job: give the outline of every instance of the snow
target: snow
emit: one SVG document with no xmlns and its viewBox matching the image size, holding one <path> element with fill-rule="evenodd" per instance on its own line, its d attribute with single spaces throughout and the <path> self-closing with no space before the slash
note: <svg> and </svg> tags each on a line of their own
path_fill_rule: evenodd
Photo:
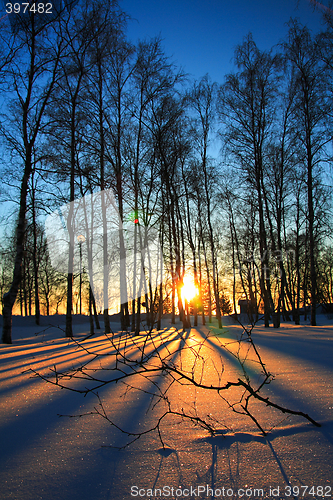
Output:
<svg viewBox="0 0 333 500">
<path fill-rule="evenodd" d="M 280 329 L 265 329 L 262 325 L 255 327 L 252 335 L 266 366 L 277 378 L 262 393 L 276 403 L 307 413 L 322 425 L 319 429 L 303 418 L 284 415 L 256 401 L 251 408 L 266 429 L 274 428 L 265 438 L 249 418 L 231 412 L 216 394 L 177 384 L 172 386 L 170 396 L 177 408 L 190 408 L 195 398 L 200 415 L 211 414 L 220 420 L 221 435 L 212 437 L 204 430 L 176 417 L 168 416 L 162 426 L 162 437 L 168 449 L 163 449 L 156 433 L 147 434 L 124 450 L 115 449 L 126 444 L 128 437 L 118 431 L 107 421 L 96 415 L 72 418 L 58 415 L 76 415 L 91 411 L 98 403 L 93 393 L 86 396 L 58 388 L 30 375 L 29 368 L 45 374 L 56 365 L 59 370 L 67 370 L 90 358 L 88 353 L 64 337 L 64 317 L 42 318 L 42 327 L 35 326 L 32 318 L 14 318 L 13 345 L 0 345 L 0 418 L 1 440 L 0 469 L 0 498 L 20 500 L 127 500 L 133 498 L 215 498 L 246 498 L 328 498 L 332 497 L 333 419 L 333 328 L 331 319 L 321 315 L 317 327 L 284 323 Z M 123 398 L 124 386 L 118 384 L 100 389 L 101 399 L 113 421 L 128 431 L 136 432 L 154 425 L 159 408 L 149 411 L 151 396 L 141 391 L 131 391 Z M 215 380 L 221 353 L 224 369 L 223 380 L 237 377 L 237 365 L 232 354 L 236 344 L 231 343 L 242 333 L 239 326 L 225 323 L 225 329 L 219 335 L 216 326 L 201 353 L 206 359 L 202 380 Z M 105 354 L 110 351 L 110 344 L 100 330 L 95 335 L 83 342 L 87 349 Z M 182 332 L 165 321 L 163 336 L 169 338 L 169 348 L 183 344 Z M 74 318 L 75 340 L 80 341 L 89 334 L 89 323 L 83 318 Z M 194 348 L 206 336 L 210 328 L 200 326 L 185 335 Z M 248 369 L 252 377 L 260 376 L 257 364 L 249 362 Z M 184 367 L 191 364 L 190 354 L 179 354 Z M 229 345 L 230 353 L 218 346 L 217 339 Z M 132 383 L 150 391 L 148 381 Z M 156 376 L 154 380 L 165 384 L 164 376 Z M 100 362 L 107 367 L 109 360 L 107 356 Z M 76 382 L 74 387 L 83 388 L 85 383 Z M 237 389 L 232 389 L 231 399 L 236 398 Z M 112 323 L 113 332 L 118 330 L 118 324 Z M 136 341 L 139 346 L 145 337 L 141 336 Z"/>
</svg>

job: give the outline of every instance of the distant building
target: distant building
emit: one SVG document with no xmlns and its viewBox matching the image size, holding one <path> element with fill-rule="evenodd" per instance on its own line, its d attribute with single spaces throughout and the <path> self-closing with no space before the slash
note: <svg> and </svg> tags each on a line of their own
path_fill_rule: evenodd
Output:
<svg viewBox="0 0 333 500">
<path fill-rule="evenodd" d="M 255 303 L 246 299 L 239 299 L 238 304 L 240 308 L 240 314 L 256 314 L 257 308 L 257 307 Z"/>
</svg>

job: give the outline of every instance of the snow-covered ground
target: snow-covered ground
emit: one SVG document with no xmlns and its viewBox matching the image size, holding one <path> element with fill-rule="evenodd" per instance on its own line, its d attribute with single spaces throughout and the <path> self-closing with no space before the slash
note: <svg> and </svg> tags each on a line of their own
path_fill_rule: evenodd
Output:
<svg viewBox="0 0 333 500">
<path fill-rule="evenodd" d="M 0 499 L 31 500 L 127 500 L 133 498 L 287 498 L 332 498 L 333 492 L 333 322 L 323 315 L 316 326 L 284 324 L 277 330 L 256 326 L 253 336 L 267 369 L 277 376 L 263 393 L 281 405 L 305 412 L 323 425 L 319 429 L 301 417 L 288 417 L 257 402 L 251 407 L 265 429 L 275 428 L 264 438 L 249 418 L 231 412 L 215 394 L 176 384 L 170 389 L 170 398 L 180 408 L 190 408 L 195 398 L 199 415 L 211 415 L 222 423 L 223 435 L 211 437 L 206 431 L 176 417 L 168 417 L 162 428 L 162 437 L 168 448 L 164 450 L 156 433 L 148 434 L 123 450 L 115 449 L 126 444 L 129 439 L 97 415 L 70 418 L 57 415 L 76 415 L 91 411 L 98 403 L 94 395 L 83 396 L 51 385 L 31 375 L 30 368 L 44 374 L 55 366 L 62 371 L 89 359 L 88 353 L 64 337 L 62 319 L 52 328 L 47 327 L 47 318 L 42 318 L 42 326 L 36 328 L 32 318 L 14 318 L 13 345 L 0 345 Z M 124 387 L 118 384 L 102 388 L 100 395 L 111 418 L 128 431 L 136 432 L 154 425 L 157 410 L 149 411 L 151 395 L 133 390 L 123 397 Z M 208 380 L 215 375 L 221 353 L 226 380 L 238 378 L 233 356 L 214 344 L 216 337 L 226 344 L 239 336 L 241 328 L 228 323 L 222 334 L 211 337 L 203 354 L 207 359 L 203 376 Z M 106 354 L 111 346 L 100 330 L 96 335 L 82 342 L 87 350 Z M 182 337 L 179 331 L 166 322 L 163 337 L 169 341 L 169 347 L 180 345 Z M 208 334 L 208 327 L 199 326 L 186 334 L 194 346 Z M 89 324 L 83 320 L 74 325 L 75 337 L 78 341 L 89 334 Z M 254 364 L 249 369 L 253 378 L 257 369 Z M 103 356 L 103 366 L 108 366 L 108 357 Z M 84 387 L 84 383 L 74 382 L 76 388 Z M 163 385 L 163 377 L 157 377 L 156 381 Z M 114 332 L 118 329 L 118 324 L 112 324 Z M 144 335 L 135 341 L 143 342 Z"/>
</svg>

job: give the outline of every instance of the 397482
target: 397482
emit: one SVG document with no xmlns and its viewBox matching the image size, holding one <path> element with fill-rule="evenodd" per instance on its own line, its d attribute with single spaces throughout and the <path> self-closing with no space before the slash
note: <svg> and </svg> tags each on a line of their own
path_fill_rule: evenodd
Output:
<svg viewBox="0 0 333 500">
<path fill-rule="evenodd" d="M 31 3 L 29 2 L 15 3 L 8 2 L 6 5 L 6 13 L 9 14 L 13 13 L 16 14 L 24 14 L 29 12 L 39 14 L 52 14 L 52 10 L 53 6 L 52 3 L 36 2 Z"/>
<path fill-rule="evenodd" d="M 332 487 L 327 485 L 325 486 L 307 486 L 303 485 L 301 486 L 285 486 L 284 493 L 286 497 L 302 497 L 307 496 L 332 498 Z"/>
</svg>

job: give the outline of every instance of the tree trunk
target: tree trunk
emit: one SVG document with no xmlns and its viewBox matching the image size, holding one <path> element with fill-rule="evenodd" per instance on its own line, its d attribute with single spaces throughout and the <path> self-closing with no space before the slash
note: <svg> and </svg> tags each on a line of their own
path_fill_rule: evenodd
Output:
<svg viewBox="0 0 333 500">
<path fill-rule="evenodd" d="M 38 250 L 38 240 L 36 215 L 35 198 L 34 173 L 32 171 L 31 184 L 32 205 L 33 231 L 33 256 L 34 278 L 35 302 L 35 321 L 38 326 L 40 323 L 40 312 L 39 289 L 38 282 L 39 276 L 39 272 L 38 274 L 39 269 L 38 254 L 37 256 Z"/>
<path fill-rule="evenodd" d="M 15 260 L 12 284 L 8 292 L 5 293 L 3 299 L 3 325 L 2 342 L 8 344 L 12 343 L 11 333 L 12 329 L 12 311 L 18 292 L 21 279 L 21 268 L 23 256 L 23 250 L 26 221 L 26 205 L 29 179 L 32 171 L 31 157 L 28 153 L 26 160 L 24 173 L 21 185 L 19 216 L 16 235 L 16 256 Z"/>
<path fill-rule="evenodd" d="M 317 283 L 316 266 L 315 251 L 314 228 L 314 217 L 313 194 L 312 165 L 312 156 L 310 151 L 308 154 L 308 202 L 309 224 L 309 242 L 310 264 L 311 293 L 311 305 L 310 320 L 312 326 L 316 326 L 316 303 Z"/>
</svg>

